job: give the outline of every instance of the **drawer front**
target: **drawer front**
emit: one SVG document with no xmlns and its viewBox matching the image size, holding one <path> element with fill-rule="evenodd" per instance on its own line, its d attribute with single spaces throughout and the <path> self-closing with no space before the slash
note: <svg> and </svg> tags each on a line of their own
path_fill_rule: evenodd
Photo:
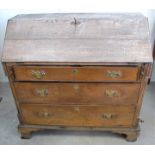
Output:
<svg viewBox="0 0 155 155">
<path fill-rule="evenodd" d="M 131 127 L 133 122 L 134 114 L 135 110 L 134 106 L 56 106 L 44 105 L 40 105 L 20 104 L 21 108 L 22 116 L 24 124 L 43 125 L 73 126 L 86 127 L 90 126 L 99 127 L 122 127 L 120 126 L 127 127 Z"/>
<path fill-rule="evenodd" d="M 55 67 L 49 66 L 14 66 L 14 68 L 15 80 L 20 81 L 117 81 L 136 81 L 138 77 L 139 71 L 139 67 L 116 67 L 102 66 L 94 67 L 90 66 L 80 67 L 69 67 L 65 66 L 59 67 L 60 66 Z"/>
<path fill-rule="evenodd" d="M 136 104 L 138 100 L 138 96 L 140 87 L 140 83 L 123 83 L 125 84 L 119 83 L 41 83 L 15 82 L 14 84 L 17 95 L 18 101 L 21 103 L 46 103 L 59 105 L 60 104 L 113 104 Z"/>
</svg>

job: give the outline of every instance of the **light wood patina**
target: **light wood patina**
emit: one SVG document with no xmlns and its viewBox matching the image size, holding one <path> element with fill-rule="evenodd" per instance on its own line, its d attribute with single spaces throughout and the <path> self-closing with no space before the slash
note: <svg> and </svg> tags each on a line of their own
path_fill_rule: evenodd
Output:
<svg viewBox="0 0 155 155">
<path fill-rule="evenodd" d="M 30 138 L 32 132 L 51 129 L 85 129 L 109 131 L 126 135 L 126 139 L 130 141 L 135 141 L 139 134 L 139 115 L 146 86 L 151 74 L 152 64 L 152 53 L 150 49 L 148 23 L 147 18 L 140 14 L 51 14 L 29 15 L 19 15 L 9 20 L 7 28 L 2 59 L 6 73 L 8 76 L 18 112 L 19 124 L 19 129 L 22 138 Z"/>
</svg>

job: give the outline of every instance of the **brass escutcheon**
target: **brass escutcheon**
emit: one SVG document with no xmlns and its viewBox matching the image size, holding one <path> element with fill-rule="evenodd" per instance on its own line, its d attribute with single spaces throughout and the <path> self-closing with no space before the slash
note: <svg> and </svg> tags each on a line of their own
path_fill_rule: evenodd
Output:
<svg viewBox="0 0 155 155">
<path fill-rule="evenodd" d="M 44 118 L 52 116 L 52 114 L 48 112 L 39 112 L 38 115 L 40 117 L 46 117 Z"/>
<path fill-rule="evenodd" d="M 78 72 L 78 70 L 77 69 L 73 69 L 72 72 L 73 74 L 77 74 Z"/>
<path fill-rule="evenodd" d="M 81 111 L 79 110 L 81 109 L 77 106 L 78 107 L 74 107 L 74 110 L 77 112 Z"/>
<path fill-rule="evenodd" d="M 73 86 L 74 90 L 78 90 L 79 89 L 79 85 L 78 84 L 74 84 Z"/>
</svg>

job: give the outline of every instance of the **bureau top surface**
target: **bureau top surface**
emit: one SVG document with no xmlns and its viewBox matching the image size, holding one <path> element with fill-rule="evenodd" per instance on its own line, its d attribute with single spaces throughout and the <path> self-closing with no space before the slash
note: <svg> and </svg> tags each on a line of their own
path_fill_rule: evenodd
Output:
<svg viewBox="0 0 155 155">
<path fill-rule="evenodd" d="M 19 15 L 9 20 L 8 22 L 5 39 L 3 51 L 2 61 L 5 62 L 70 62 L 86 62 L 90 63 L 101 62 L 152 62 L 152 53 L 150 48 L 148 23 L 147 18 L 140 14 L 133 13 L 131 14 L 43 14 Z"/>
</svg>

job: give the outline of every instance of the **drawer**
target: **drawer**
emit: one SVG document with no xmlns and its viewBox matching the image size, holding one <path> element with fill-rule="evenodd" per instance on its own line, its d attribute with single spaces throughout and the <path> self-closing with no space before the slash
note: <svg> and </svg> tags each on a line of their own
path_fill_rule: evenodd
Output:
<svg viewBox="0 0 155 155">
<path fill-rule="evenodd" d="M 130 67 L 126 66 L 122 67 L 115 66 L 117 67 L 103 66 L 88 66 L 78 67 L 60 66 L 14 66 L 14 70 L 15 78 L 16 81 L 117 81 L 135 81 L 138 79 L 139 71 L 140 67 L 134 66 Z"/>
<path fill-rule="evenodd" d="M 135 110 L 134 106 L 108 106 L 110 105 L 104 106 L 78 106 L 80 105 L 74 106 L 60 106 L 42 105 L 38 104 L 34 105 L 26 104 L 21 104 L 20 106 L 23 120 L 24 124 L 43 125 L 48 125 L 69 126 L 74 126 L 89 127 L 87 126 L 94 127 L 122 127 L 120 126 L 127 127 L 131 127 L 133 122 L 134 114 Z"/>
<path fill-rule="evenodd" d="M 18 100 L 21 103 L 46 103 L 59 105 L 60 104 L 124 104 L 122 105 L 129 104 L 136 104 L 138 100 L 138 97 L 140 88 L 140 84 L 138 83 L 42 83 L 37 83 L 39 82 L 34 83 L 22 82 L 15 82 L 14 85 Z"/>
</svg>

